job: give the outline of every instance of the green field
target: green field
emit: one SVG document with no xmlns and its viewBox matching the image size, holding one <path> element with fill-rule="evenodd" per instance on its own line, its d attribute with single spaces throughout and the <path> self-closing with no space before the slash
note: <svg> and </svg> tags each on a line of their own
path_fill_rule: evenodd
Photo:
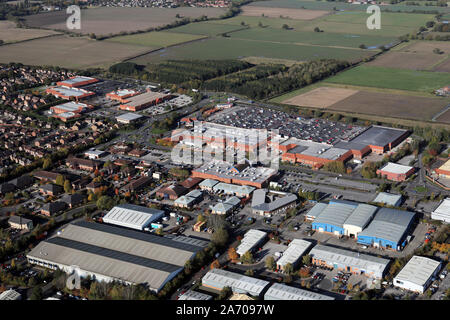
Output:
<svg viewBox="0 0 450 320">
<path fill-rule="evenodd" d="M 352 69 L 325 80 L 325 82 L 360 86 L 384 88 L 403 90 L 414 91 L 429 92 L 449 84 L 450 82 L 450 73 L 419 71 L 378 67 L 359 66 Z"/>
<path fill-rule="evenodd" d="M 153 48 L 159 48 L 177 44 L 199 39 L 203 38 L 204 36 L 195 35 L 182 33 L 168 32 L 150 32 L 146 33 L 142 33 L 133 35 L 114 37 L 104 41 L 112 42 L 142 46 Z"/>
<path fill-rule="evenodd" d="M 230 34 L 231 38 L 235 38 L 252 40 L 293 43 L 299 43 L 317 45 L 321 46 L 358 48 L 362 44 L 370 46 L 378 47 L 382 45 L 386 45 L 396 41 L 396 37 L 389 37 L 365 35 L 366 36 L 356 35 L 351 35 L 332 33 L 289 30 L 269 28 L 260 28 L 256 27 Z"/>
<path fill-rule="evenodd" d="M 298 45 L 286 43 L 277 43 L 258 41 L 252 41 L 229 38 L 220 37 L 201 40 L 195 42 L 180 46 L 168 48 L 142 56 L 132 61 L 143 64 L 170 59 L 238 59 L 246 57 L 259 57 L 294 60 L 301 61 L 324 58 L 333 58 L 345 60 L 355 60 L 371 55 L 373 51 L 354 49 L 347 49 L 339 48 Z"/>
<path fill-rule="evenodd" d="M 347 3 L 332 1 L 319 1 L 297 0 L 270 0 L 266 1 L 262 1 L 250 3 L 249 5 L 258 6 L 271 7 L 290 8 L 299 9 L 324 10 L 333 10 L 335 7 L 337 10 L 354 11 L 365 11 L 369 5 L 356 5 Z M 412 12 L 416 10 L 424 10 L 432 12 L 436 11 L 441 12 L 448 12 L 448 7 L 426 6 L 415 6 L 398 4 L 396 5 L 380 6 L 382 11 L 386 10 L 393 11 Z"/>
<path fill-rule="evenodd" d="M 240 15 L 235 17 L 227 19 L 221 20 L 220 23 L 221 24 L 233 25 L 242 27 L 241 23 L 243 22 L 247 25 L 251 27 L 258 27 L 259 23 L 266 27 L 281 28 L 283 24 L 287 24 L 291 27 L 295 29 L 301 29 L 307 27 L 312 21 L 298 20 L 283 18 L 272 18 L 264 17 L 242 16 Z"/>
<path fill-rule="evenodd" d="M 313 31 L 317 27 L 325 33 L 341 33 L 351 35 L 351 34 L 364 35 L 385 36 L 398 37 L 412 32 L 420 27 L 420 25 L 417 26 L 417 28 L 398 26 L 381 25 L 381 29 L 375 30 L 371 30 L 367 28 L 366 23 L 356 24 L 358 23 L 349 23 L 329 21 L 319 19 L 314 21 L 304 28 L 302 29 L 308 31 Z"/>
<path fill-rule="evenodd" d="M 199 35 L 214 36 L 225 33 L 246 28 L 242 26 L 209 22 L 201 22 L 199 23 L 192 23 L 169 30 L 170 32 L 181 33 L 194 34 Z"/>
<path fill-rule="evenodd" d="M 397 13 L 385 12 L 381 16 L 381 29 L 383 26 L 406 27 L 415 27 L 424 26 L 427 21 L 434 20 L 434 15 L 430 14 Z M 331 15 L 324 18 L 325 21 L 331 21 L 335 22 L 357 24 L 365 26 L 368 14 L 364 12 L 338 12 L 332 15 Z"/>
</svg>

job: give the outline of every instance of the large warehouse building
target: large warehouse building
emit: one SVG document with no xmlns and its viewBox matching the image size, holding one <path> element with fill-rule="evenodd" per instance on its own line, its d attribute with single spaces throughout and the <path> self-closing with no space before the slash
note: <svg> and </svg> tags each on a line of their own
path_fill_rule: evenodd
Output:
<svg viewBox="0 0 450 320">
<path fill-rule="evenodd" d="M 314 292 L 289 286 L 279 283 L 274 283 L 267 291 L 264 295 L 264 300 L 336 300 L 332 297 L 328 296 Z"/>
<path fill-rule="evenodd" d="M 211 179 L 226 183 L 232 184 L 252 186 L 258 188 L 266 187 L 272 177 L 276 174 L 276 170 L 268 167 L 253 167 L 246 164 L 239 164 L 235 165 L 222 161 L 217 160 L 213 161 L 209 161 L 202 166 L 192 171 L 192 176 L 204 179 Z"/>
<path fill-rule="evenodd" d="M 332 268 L 345 272 L 350 272 L 356 274 L 362 274 L 371 278 L 382 279 L 390 260 L 376 257 L 351 251 L 323 245 L 316 245 L 309 253 L 312 259 L 312 263 L 316 265 L 326 266 Z"/>
<path fill-rule="evenodd" d="M 85 98 L 95 95 L 95 93 L 93 92 L 82 89 L 77 88 L 73 88 L 61 86 L 62 87 L 51 87 L 46 89 L 46 93 L 54 95 L 56 97 L 69 100 L 73 100 L 78 101 Z"/>
<path fill-rule="evenodd" d="M 401 250 L 406 244 L 406 235 L 412 224 L 414 219 L 415 213 L 407 211 L 385 208 L 380 208 L 372 221 L 358 236 L 358 243 L 378 247 L 396 250 Z"/>
<path fill-rule="evenodd" d="M 213 289 L 219 291 L 228 286 L 232 289 L 233 293 L 237 293 L 246 294 L 256 297 L 262 297 L 263 291 L 267 288 L 270 283 L 267 281 L 262 280 L 246 276 L 236 273 L 220 269 L 213 269 L 207 272 L 202 279 L 202 286 Z"/>
<path fill-rule="evenodd" d="M 81 277 L 89 276 L 98 281 L 118 281 L 130 284 L 143 284 L 148 286 L 151 291 L 159 292 L 165 284 L 182 271 L 186 262 L 194 257 L 203 247 L 197 246 L 146 233 L 103 224 L 80 221 L 66 226 L 54 237 L 41 242 L 27 255 L 28 262 L 34 264 L 55 270 L 59 269 L 67 273 L 75 272 Z"/>
<path fill-rule="evenodd" d="M 345 235 L 351 238 L 358 238 L 358 234 L 363 231 L 370 222 L 378 209 L 378 207 L 370 205 L 364 204 L 358 204 L 358 205 L 349 217 L 348 217 L 343 225 L 345 233 Z"/>
<path fill-rule="evenodd" d="M 312 229 L 320 232 L 324 232 L 334 234 L 338 236 L 341 236 L 345 234 L 344 225 L 346 221 L 357 207 L 356 203 L 352 204 L 341 202 L 335 202 L 328 204 L 320 214 L 316 217 L 312 223 Z"/>
<path fill-rule="evenodd" d="M 71 88 L 77 88 L 86 85 L 92 84 L 98 82 L 99 80 L 95 78 L 83 76 L 75 76 L 62 81 L 57 82 L 58 87 L 59 86 L 63 86 Z"/>
<path fill-rule="evenodd" d="M 124 204 L 113 207 L 103 218 L 103 222 L 116 225 L 133 229 L 142 230 L 147 227 L 152 223 L 160 219 L 164 216 L 164 211 L 131 204 Z"/>
<path fill-rule="evenodd" d="M 394 277 L 393 285 L 400 288 L 420 293 L 424 293 L 432 281 L 431 278 L 437 275 L 441 268 L 441 263 L 432 259 L 424 257 L 418 256 L 413 256 L 395 278 Z"/>
<path fill-rule="evenodd" d="M 106 94 L 106 97 L 112 100 L 114 100 L 122 103 L 126 103 L 128 97 L 129 98 L 139 94 L 139 92 L 134 90 L 127 89 L 123 89 L 121 90 L 113 91 L 109 93 Z"/>
<path fill-rule="evenodd" d="M 278 145 L 279 150 L 286 152 L 282 156 L 282 160 L 294 163 L 302 163 L 316 169 L 321 167 L 327 163 L 334 161 L 339 161 L 344 162 L 352 157 L 352 151 L 348 149 L 340 148 L 327 144 L 293 138 L 291 138 Z"/>
<path fill-rule="evenodd" d="M 349 141 L 342 141 L 336 144 L 335 147 L 353 150 L 352 151 L 354 157 L 360 159 L 369 152 L 380 154 L 390 151 L 404 140 L 406 139 L 409 134 L 409 130 L 379 126 L 372 126 Z"/>
<path fill-rule="evenodd" d="M 132 96 L 126 99 L 120 106 L 120 110 L 134 111 L 138 111 L 149 107 L 170 99 L 173 97 L 169 94 L 159 93 L 160 92 L 147 91 L 147 92 Z"/>
</svg>

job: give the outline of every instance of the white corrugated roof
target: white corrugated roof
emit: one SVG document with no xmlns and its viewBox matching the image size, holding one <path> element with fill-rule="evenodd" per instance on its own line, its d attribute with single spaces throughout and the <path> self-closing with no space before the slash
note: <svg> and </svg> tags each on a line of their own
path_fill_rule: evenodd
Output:
<svg viewBox="0 0 450 320">
<path fill-rule="evenodd" d="M 405 266 L 394 279 L 395 280 L 405 281 L 410 282 L 416 284 L 423 287 L 428 280 L 440 265 L 440 262 L 434 260 L 429 258 L 418 256 L 413 256 L 408 262 Z"/>
<path fill-rule="evenodd" d="M 267 291 L 264 296 L 264 300 L 334 300 L 334 298 L 332 297 L 313 292 L 289 286 L 279 283 L 274 283 Z"/>
<path fill-rule="evenodd" d="M 202 293 L 191 290 L 188 290 L 188 291 L 181 295 L 178 300 L 212 300 L 212 296 Z"/>
<path fill-rule="evenodd" d="M 395 163 L 389 162 L 380 170 L 397 174 L 405 174 L 413 168 L 414 167 L 403 165 L 397 164 Z"/>
<path fill-rule="evenodd" d="M 250 250 L 263 239 L 266 237 L 266 232 L 254 229 L 250 229 L 245 235 L 241 242 L 236 251 L 239 255 L 243 255 L 244 254 L 248 251 Z"/>
<path fill-rule="evenodd" d="M 294 264 L 304 253 L 311 245 L 312 243 L 308 241 L 300 239 L 295 239 L 289 244 L 288 249 L 285 250 L 281 258 L 277 261 L 277 265 L 285 266 L 288 263 Z"/>
<path fill-rule="evenodd" d="M 269 283 L 268 281 L 258 279 L 246 276 L 236 273 L 220 269 L 211 269 L 202 279 L 202 283 L 212 282 L 223 287 L 228 286 L 232 288 L 233 292 L 248 292 L 252 294 L 260 294 Z"/>
<path fill-rule="evenodd" d="M 162 217 L 165 211 L 134 205 L 128 204 L 124 204 L 113 207 L 103 218 L 103 222 L 118 225 L 135 229 L 141 230 L 150 223 Z"/>
</svg>

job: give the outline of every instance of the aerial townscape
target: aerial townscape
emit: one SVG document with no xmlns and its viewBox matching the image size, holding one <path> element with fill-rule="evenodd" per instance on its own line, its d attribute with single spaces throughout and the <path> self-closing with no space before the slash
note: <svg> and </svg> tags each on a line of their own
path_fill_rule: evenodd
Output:
<svg viewBox="0 0 450 320">
<path fill-rule="evenodd" d="M 0 300 L 143 300 L 168 301 L 185 306 L 176 314 L 212 316 L 220 310 L 186 309 L 190 300 L 250 304 L 254 309 L 226 310 L 234 315 L 258 312 L 250 301 L 259 301 L 262 315 L 272 314 L 278 300 L 318 300 L 322 303 L 354 303 L 348 300 L 450 300 L 450 129 L 450 2 L 438 0 L 373 0 L 67 0 L 0 0 Z M 379 10 L 380 26 L 371 28 L 369 18 Z M 75 21 L 81 22 L 81 28 L 68 28 Z"/>
</svg>

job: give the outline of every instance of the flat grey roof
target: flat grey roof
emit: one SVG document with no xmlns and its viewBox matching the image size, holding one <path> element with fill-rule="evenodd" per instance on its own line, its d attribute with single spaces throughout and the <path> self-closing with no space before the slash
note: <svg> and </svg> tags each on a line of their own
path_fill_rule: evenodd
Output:
<svg viewBox="0 0 450 320">
<path fill-rule="evenodd" d="M 172 259 L 179 260 L 184 266 L 184 257 L 191 257 L 192 254 L 202 249 L 201 247 L 185 243 L 178 242 L 162 237 L 148 233 L 118 227 L 99 223 L 93 223 L 85 221 L 78 221 L 61 230 L 61 237 L 65 237 L 70 239 L 87 242 L 96 245 L 127 252 L 140 252 L 143 250 L 151 256 L 158 255 L 167 259 Z M 175 264 L 179 263 L 171 262 Z"/>
<path fill-rule="evenodd" d="M 316 203 L 313 208 L 310 209 L 306 214 L 307 217 L 311 217 L 315 218 L 320 215 L 323 210 L 329 205 L 325 203 Z"/>
<path fill-rule="evenodd" d="M 276 210 L 297 200 L 297 196 L 291 193 L 284 193 L 284 197 L 279 197 L 273 201 L 269 202 L 265 202 L 266 198 L 267 190 L 263 189 L 258 189 L 253 192 L 252 204 L 251 205 L 254 210 L 268 211 L 270 212 Z M 278 193 L 281 194 L 283 193 Z"/>
<path fill-rule="evenodd" d="M 181 271 L 183 267 L 160 263 L 157 263 L 152 260 L 144 259 L 116 251 L 77 242 L 58 237 L 43 241 L 36 246 L 27 256 L 28 259 L 34 259 L 45 262 L 55 264 L 66 266 L 75 266 L 81 270 L 119 280 L 137 284 L 142 283 L 147 284 L 152 288 L 157 290 L 168 280 L 171 273 L 175 273 Z"/>
<path fill-rule="evenodd" d="M 384 204 L 395 206 L 397 203 L 402 197 L 402 195 L 392 194 L 384 192 L 380 192 L 373 201 L 373 202 L 386 203 Z"/>
<path fill-rule="evenodd" d="M 330 264 L 334 264 L 338 263 L 347 266 L 355 267 L 361 270 L 365 270 L 367 272 L 372 272 L 376 274 L 381 275 L 386 268 L 390 260 L 376 257 L 365 254 L 323 245 L 316 245 L 310 252 L 310 254 L 313 258 L 329 262 Z"/>
<path fill-rule="evenodd" d="M 143 93 L 127 98 L 126 98 L 128 102 L 123 103 L 124 105 L 131 106 L 135 106 L 135 107 L 148 103 L 157 99 L 163 98 L 168 96 L 168 94 L 159 93 L 159 92 L 148 91 L 148 92 Z"/>
<path fill-rule="evenodd" d="M 124 114 L 117 116 L 116 119 L 120 121 L 120 120 L 131 121 L 144 117 L 142 115 L 134 113 L 124 113 Z"/>
<path fill-rule="evenodd" d="M 366 204 L 359 204 L 356 208 L 347 219 L 344 224 L 345 225 L 349 225 L 356 226 L 362 228 L 364 228 L 369 222 L 375 214 L 375 213 L 378 209 L 378 207 Z"/>
<path fill-rule="evenodd" d="M 406 133 L 408 130 L 379 126 L 371 126 L 371 127 L 350 141 L 350 143 L 354 143 L 366 145 L 370 145 L 381 146 L 383 147 L 396 140 Z"/>
<path fill-rule="evenodd" d="M 69 239 L 57 237 L 55 237 L 47 240 L 48 243 L 70 248 L 80 251 L 96 255 L 121 261 L 138 265 L 171 273 L 179 269 L 181 267 L 175 265 L 163 262 L 134 255 L 124 252 L 109 249 Z"/>
<path fill-rule="evenodd" d="M 414 217 L 415 213 L 407 211 L 393 209 L 387 208 L 380 208 L 373 220 L 366 229 L 359 233 L 358 238 L 363 236 L 383 239 L 397 243 L 401 240 L 407 229 Z"/>
<path fill-rule="evenodd" d="M 238 171 L 235 166 L 236 165 L 223 161 L 218 160 L 214 160 L 206 163 L 193 171 L 209 174 L 223 178 L 230 179 L 234 179 L 246 181 L 259 183 L 263 183 L 276 173 L 276 170 L 271 168 L 265 167 L 254 167 L 248 166 L 241 171 Z"/>
<path fill-rule="evenodd" d="M 348 204 L 338 203 L 330 203 L 315 219 L 313 223 L 320 223 L 327 224 L 335 226 L 342 228 L 347 218 L 351 215 L 355 208 L 354 206 Z"/>
</svg>

